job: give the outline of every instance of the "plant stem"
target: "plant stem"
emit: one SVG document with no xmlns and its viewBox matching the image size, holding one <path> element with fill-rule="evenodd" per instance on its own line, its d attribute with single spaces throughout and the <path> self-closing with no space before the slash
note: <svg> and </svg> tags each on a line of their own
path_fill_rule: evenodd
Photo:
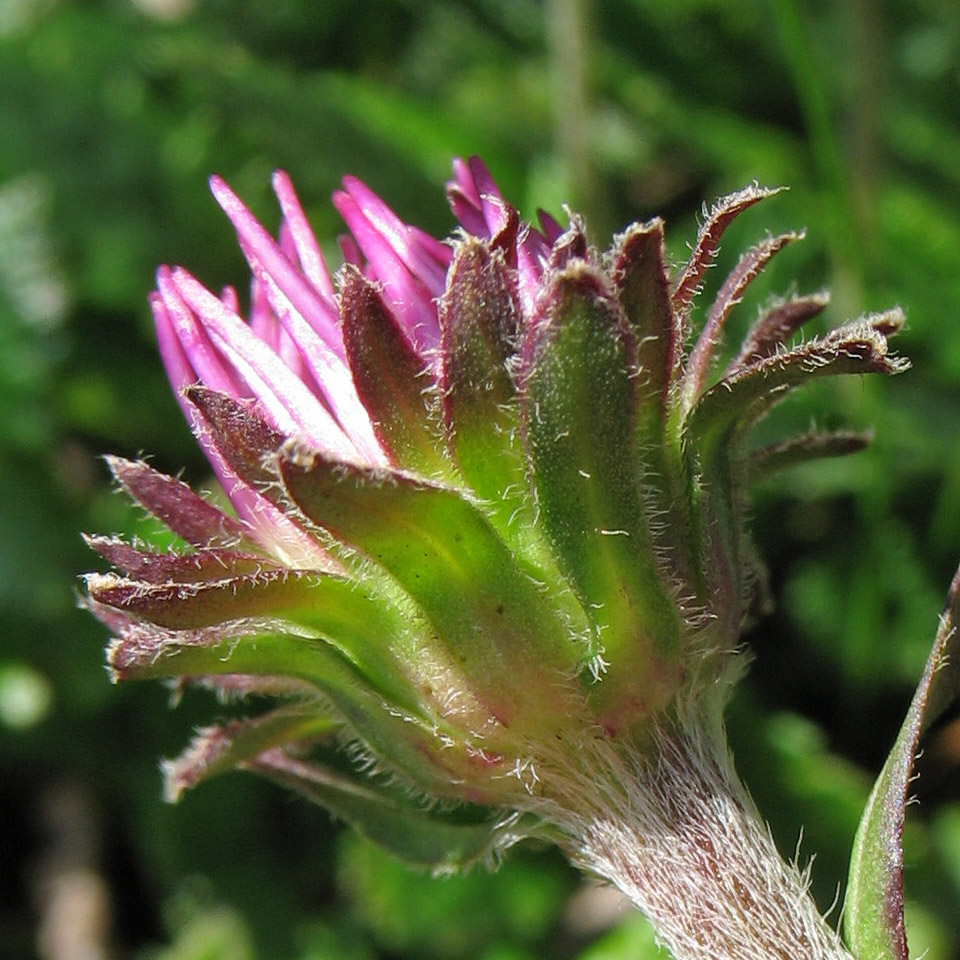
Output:
<svg viewBox="0 0 960 960">
<path fill-rule="evenodd" d="M 590 761 L 586 750 L 576 768 L 589 779 L 575 784 L 576 772 L 568 767 L 570 789 L 561 814 L 555 809 L 549 814 L 571 838 L 566 850 L 574 863 L 612 882 L 650 919 L 658 935 L 677 960 L 852 960 L 837 935 L 824 921 L 808 891 L 808 874 L 782 859 L 733 769 L 718 720 L 712 727 L 691 711 L 688 717 L 656 725 L 634 756 L 599 748 Z"/>
<path fill-rule="evenodd" d="M 593 20 L 590 0 L 550 0 L 546 7 L 547 32 L 551 63 L 555 145 L 567 179 L 568 199 L 572 207 L 582 213 L 596 235 L 604 235 L 612 229 L 612 218 L 595 166 L 591 149 L 591 132 L 595 107 L 592 101 L 591 53 L 592 39 L 590 26 Z"/>
</svg>

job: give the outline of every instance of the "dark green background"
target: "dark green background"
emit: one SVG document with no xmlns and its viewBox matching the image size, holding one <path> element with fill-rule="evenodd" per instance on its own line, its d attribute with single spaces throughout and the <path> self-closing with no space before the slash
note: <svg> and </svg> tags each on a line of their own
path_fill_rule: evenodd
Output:
<svg viewBox="0 0 960 960">
<path fill-rule="evenodd" d="M 205 181 L 219 171 L 272 227 L 277 223 L 268 174 L 279 165 L 290 172 L 327 251 L 341 227 L 327 199 L 342 173 L 358 173 L 410 220 L 442 236 L 453 226 L 441 193 L 452 155 L 479 152 L 526 215 L 567 202 L 584 211 L 597 244 L 631 220 L 665 215 L 674 259 L 682 261 L 701 203 L 753 180 L 792 189 L 745 215 L 730 231 L 707 295 L 743 246 L 767 232 L 807 226 L 808 240 L 782 254 L 737 313 L 734 337 L 773 291 L 834 289 L 830 321 L 900 302 L 910 320 L 897 345 L 915 369 L 891 382 L 852 380 L 822 387 L 778 412 L 779 423 L 874 426 L 875 446 L 853 460 L 803 468 L 756 492 L 754 529 L 770 568 L 777 610 L 749 634 L 756 662 L 730 713 L 739 768 L 788 855 L 804 827 L 802 859 L 816 852 L 814 891 L 825 910 L 835 898 L 861 805 L 896 731 L 929 646 L 960 545 L 960 7 L 952 0 L 593 0 L 462 0 L 212 0 L 169 2 L 0 0 L 0 849 L 0 956 L 35 957 L 38 918 L 49 915 L 51 877 L 87 876 L 111 903 L 110 956 L 188 960 L 425 958 L 634 960 L 655 955 L 648 929 L 630 913 L 589 910 L 577 876 L 551 851 L 517 850 L 499 872 L 440 882 L 407 873 L 303 803 L 240 774 L 209 784 L 175 808 L 161 803 L 157 758 L 178 753 L 194 728 L 227 710 L 194 693 L 173 713 L 161 686 L 111 688 L 102 665 L 105 630 L 76 608 L 80 571 L 97 565 L 77 531 L 144 533 L 149 526 L 110 489 L 101 453 L 150 454 L 156 467 L 204 483 L 207 469 L 170 395 L 154 348 L 145 297 L 158 261 L 185 263 L 208 284 L 245 283 L 241 259 Z M 927 749 L 907 838 L 909 918 L 913 953 L 937 960 L 960 958 L 960 726 L 945 724 Z"/>
</svg>

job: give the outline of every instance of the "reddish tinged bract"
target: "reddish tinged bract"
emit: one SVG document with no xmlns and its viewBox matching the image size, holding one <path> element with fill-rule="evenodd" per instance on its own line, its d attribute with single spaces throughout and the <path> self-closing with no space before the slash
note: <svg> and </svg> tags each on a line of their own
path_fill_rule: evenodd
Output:
<svg viewBox="0 0 960 960">
<path fill-rule="evenodd" d="M 365 185 L 348 177 L 333 198 L 351 233 L 340 243 L 346 263 L 332 277 L 287 175 L 273 176 L 283 220 L 275 240 L 218 177 L 210 185 L 233 226 L 253 277 L 246 320 L 232 288 L 215 296 L 182 268 L 160 267 L 151 303 L 162 358 L 181 406 L 234 510 L 229 516 L 143 462 L 109 461 L 121 486 L 184 541 L 183 553 L 153 553 L 107 537 L 89 542 L 118 572 L 88 577 L 89 604 L 116 635 L 108 656 L 115 679 L 168 678 L 234 694 L 262 693 L 279 701 L 271 712 L 203 731 L 183 757 L 165 765 L 170 797 L 232 766 L 257 771 L 314 798 L 405 858 L 443 868 L 469 862 L 550 824 L 568 830 L 600 756 L 633 771 L 663 729 L 683 728 L 699 703 L 713 717 L 735 670 L 740 626 L 754 602 L 758 569 L 744 529 L 744 494 L 751 479 L 806 458 L 852 452 L 864 439 L 849 433 L 804 436 L 759 451 L 750 447 L 750 429 L 785 393 L 817 376 L 900 371 L 886 344 L 903 320 L 899 310 L 866 317 L 792 346 L 788 340 L 827 303 L 823 294 L 794 297 L 767 307 L 722 375 L 714 364 L 726 319 L 753 277 L 797 234 L 765 239 L 742 257 L 708 309 L 698 338 L 691 335 L 694 300 L 727 223 L 771 192 L 754 186 L 724 198 L 707 214 L 690 259 L 671 279 L 660 220 L 629 226 L 605 254 L 592 247 L 576 215 L 565 228 L 545 214 L 533 228 L 503 199 L 481 161 L 456 161 L 447 196 L 462 230 L 443 243 L 404 223 Z M 352 767 L 328 761 L 345 743 L 364 761 Z"/>
</svg>

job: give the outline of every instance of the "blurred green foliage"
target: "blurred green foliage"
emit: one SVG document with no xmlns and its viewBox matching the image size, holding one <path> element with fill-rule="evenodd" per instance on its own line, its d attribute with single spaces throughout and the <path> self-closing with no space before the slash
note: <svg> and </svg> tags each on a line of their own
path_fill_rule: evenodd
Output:
<svg viewBox="0 0 960 960">
<path fill-rule="evenodd" d="M 0 7 L 0 722 L 0 941 L 10 957 L 39 957 L 61 878 L 83 872 L 101 878 L 110 956 L 176 960 L 435 958 L 633 960 L 658 956 L 649 928 L 630 911 L 577 910 L 585 890 L 556 854 L 525 848 L 495 873 L 442 881 L 410 874 L 302 803 L 241 775 L 208 785 L 174 809 L 161 805 L 156 757 L 174 754 L 217 707 L 194 693 L 172 714 L 159 687 L 111 689 L 102 667 L 103 629 L 75 608 L 76 574 L 94 564 L 77 531 L 146 532 L 145 521 L 110 491 L 100 453 L 151 454 L 157 467 L 203 484 L 207 471 L 170 394 L 154 349 L 145 300 L 157 262 L 184 262 L 208 284 L 243 283 L 242 261 L 204 182 L 216 170 L 272 225 L 269 171 L 287 168 L 331 257 L 340 225 L 326 198 L 346 171 L 362 176 L 407 218 L 442 236 L 452 227 L 441 193 L 452 155 L 480 153 L 522 210 L 583 208 L 597 242 L 631 220 L 665 214 L 676 260 L 695 233 L 699 204 L 752 180 L 792 187 L 731 228 L 713 282 L 761 232 L 808 226 L 808 239 L 779 258 L 739 311 L 739 330 L 771 293 L 832 287 L 831 320 L 900 302 L 910 318 L 898 348 L 914 360 L 914 371 L 892 382 L 851 382 L 814 391 L 777 413 L 779 418 L 875 428 L 875 446 L 855 459 L 800 469 L 756 493 L 755 531 L 770 568 L 776 611 L 749 634 L 756 663 L 730 713 L 737 762 L 784 851 L 816 856 L 814 890 L 824 910 L 836 899 L 861 804 L 894 736 L 933 636 L 939 607 L 960 550 L 960 8 L 951 0 L 580 0 L 268 0 L 1 0 Z M 960 726 L 947 723 L 928 748 L 907 841 L 908 921 L 913 956 L 960 959 Z"/>
</svg>

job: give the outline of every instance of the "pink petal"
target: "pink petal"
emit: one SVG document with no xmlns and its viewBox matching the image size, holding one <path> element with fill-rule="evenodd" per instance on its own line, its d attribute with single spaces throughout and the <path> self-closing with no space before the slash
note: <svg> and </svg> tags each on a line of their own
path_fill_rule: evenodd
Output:
<svg viewBox="0 0 960 960">
<path fill-rule="evenodd" d="M 197 431 L 197 413 L 192 403 L 186 399 L 184 388 L 196 382 L 198 378 L 176 333 L 167 306 L 159 293 L 153 293 L 149 299 L 154 318 L 160 352 L 177 401 L 201 448 L 222 482 L 221 459 L 208 436 L 202 431 Z M 223 391 L 236 398 L 241 394 Z M 223 484 L 226 491 L 227 485 Z"/>
<path fill-rule="evenodd" d="M 338 235 L 337 241 L 345 264 L 349 264 L 355 266 L 365 272 L 366 266 L 363 255 L 354 238 L 348 234 Z"/>
<path fill-rule="evenodd" d="M 318 395 L 312 383 L 306 383 L 305 377 L 308 373 L 300 348 L 285 326 L 280 324 L 278 330 L 277 343 L 275 351 L 291 372 L 299 379 L 305 383 L 314 395 Z"/>
<path fill-rule="evenodd" d="M 272 184 L 291 235 L 299 262 L 304 274 L 322 296 L 332 303 L 334 299 L 334 289 L 331 277 L 314 234 L 310 227 L 289 176 L 284 171 L 278 170 L 273 173 Z"/>
<path fill-rule="evenodd" d="M 263 341 L 235 314 L 230 311 L 182 267 L 174 270 L 173 279 L 184 301 L 196 311 L 212 341 L 233 366 L 240 372 L 279 430 L 290 435 L 301 434 L 311 442 L 335 456 L 350 459 L 357 459 L 356 449 L 325 408 L 303 383 Z M 218 389 L 214 384 L 204 381 L 206 385 Z"/>
<path fill-rule="evenodd" d="M 159 351 L 165 369 L 175 395 L 179 396 L 181 390 L 200 379 L 194 370 L 184 350 L 162 298 L 159 292 L 154 291 L 149 295 L 148 300 L 153 316 Z"/>
<path fill-rule="evenodd" d="M 296 246 L 293 235 L 287 222 L 284 219 L 280 224 L 278 232 L 278 246 L 285 257 L 296 267 L 299 261 Z"/>
<path fill-rule="evenodd" d="M 474 208 L 479 210 L 481 204 L 479 192 L 476 185 L 470 164 L 457 156 L 453 161 L 453 166 L 455 181 L 451 185 L 456 185 L 467 201 L 471 203 Z"/>
<path fill-rule="evenodd" d="M 446 270 L 417 243 L 417 237 L 375 193 L 358 179 L 347 176 L 342 181 L 346 192 L 354 201 L 369 225 L 379 233 L 409 270 L 427 289 L 432 297 L 440 297 L 445 286 Z"/>
<path fill-rule="evenodd" d="M 254 253 L 278 286 L 328 345 L 342 355 L 342 349 L 336 312 L 307 281 L 284 254 L 278 245 L 241 201 L 219 177 L 210 177 L 211 191 L 234 226 L 243 245 Z"/>
<path fill-rule="evenodd" d="M 337 191 L 333 196 L 333 202 L 349 227 L 360 249 L 373 268 L 376 278 L 383 284 L 387 302 L 420 352 L 433 348 L 439 341 L 439 330 L 436 305 L 429 294 L 411 273 L 400 257 L 373 224 L 368 221 L 359 205 L 349 194 Z"/>
<path fill-rule="evenodd" d="M 502 195 L 488 168 L 480 157 L 474 155 L 469 158 L 467 163 L 472 180 L 476 187 L 477 192 L 482 202 L 485 195 L 502 200 Z"/>
<path fill-rule="evenodd" d="M 227 494 L 239 517 L 252 531 L 252 538 L 264 547 L 307 566 L 320 562 L 329 564 L 329 557 L 299 527 L 295 527 L 275 506 L 238 478 L 225 462 L 202 423 L 198 413 L 182 392 L 184 387 L 195 382 L 197 378 L 173 327 L 166 305 L 159 293 L 154 293 L 149 300 L 154 315 L 161 355 L 177 400 L 196 438 L 221 486 Z M 240 394 L 230 393 L 236 398 Z"/>
<path fill-rule="evenodd" d="M 489 239 L 490 233 L 479 206 L 479 197 L 475 206 L 457 185 L 452 183 L 447 189 L 447 199 L 455 217 L 467 232 L 481 239 Z"/>
<path fill-rule="evenodd" d="M 280 325 L 272 311 L 266 293 L 261 284 L 254 275 L 251 285 L 251 305 L 249 325 L 259 338 L 263 340 L 274 352 L 278 350 Z M 239 314 L 239 309 L 234 309 L 233 312 Z"/>
<path fill-rule="evenodd" d="M 322 546 L 253 487 L 241 479 L 229 465 L 212 439 L 198 411 L 188 402 L 190 409 L 189 421 L 191 429 L 204 451 L 221 487 L 225 491 L 238 515 L 250 532 L 250 537 L 290 567 L 310 569 L 329 569 L 337 564 Z"/>
<path fill-rule="evenodd" d="M 509 224 L 509 214 L 505 202 L 499 197 L 487 194 L 483 194 L 481 198 L 482 204 L 481 211 L 488 230 L 491 236 L 495 236 Z"/>
<path fill-rule="evenodd" d="M 547 243 L 552 246 L 564 232 L 563 228 L 556 219 L 552 217 L 549 213 L 539 208 L 537 213 L 540 224 Z"/>
<path fill-rule="evenodd" d="M 262 284 L 289 342 L 295 345 L 298 355 L 295 360 L 302 358 L 323 394 L 328 405 L 364 460 L 371 464 L 387 464 L 387 460 L 376 438 L 368 415 L 357 394 L 349 368 L 321 339 L 276 286 L 272 278 L 264 272 L 256 257 L 248 251 L 247 258 Z M 281 334 L 281 350 L 284 345 L 284 338 Z"/>
<path fill-rule="evenodd" d="M 421 246 L 426 254 L 431 257 L 446 271 L 453 259 L 453 252 L 449 244 L 439 240 L 415 226 L 407 226 L 409 235 Z"/>
<path fill-rule="evenodd" d="M 481 209 L 491 235 L 496 235 L 507 223 L 506 204 L 494 180 L 487 167 L 479 157 L 473 155 L 468 162 L 469 168 L 480 202 Z"/>
<path fill-rule="evenodd" d="M 240 309 L 238 296 L 234 287 L 228 285 L 222 289 L 220 298 L 226 307 L 234 312 L 239 313 Z"/>
<path fill-rule="evenodd" d="M 536 244 L 519 242 L 517 246 L 517 258 L 518 284 L 523 314 L 528 317 L 533 315 L 535 310 L 543 272 L 543 261 Z"/>
<path fill-rule="evenodd" d="M 157 286 L 164 310 L 158 314 L 152 297 L 151 301 L 157 326 L 161 355 L 165 365 L 171 362 L 176 368 L 176 381 L 170 377 L 176 391 L 189 383 L 199 379 L 212 388 L 233 396 L 241 396 L 245 391 L 243 385 L 224 362 L 203 327 L 183 302 L 172 280 L 169 267 L 161 266 L 157 272 Z M 193 375 L 186 376 L 178 365 L 181 359 L 177 354 L 170 339 L 170 332 L 174 336 Z"/>
</svg>

